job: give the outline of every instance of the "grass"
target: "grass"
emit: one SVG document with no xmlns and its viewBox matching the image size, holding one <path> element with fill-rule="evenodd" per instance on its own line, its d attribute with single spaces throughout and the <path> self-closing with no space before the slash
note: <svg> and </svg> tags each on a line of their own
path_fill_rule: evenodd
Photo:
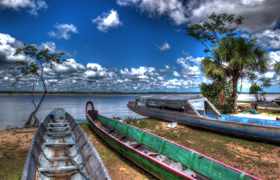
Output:
<svg viewBox="0 0 280 180">
<path fill-rule="evenodd" d="M 175 128 L 168 128 L 167 123 L 159 121 L 152 119 L 146 119 L 144 120 L 132 121 L 128 121 L 129 124 L 133 125 L 151 132 L 171 140 L 184 146 L 194 149 L 207 155 L 213 158 L 217 159 L 226 163 L 232 166 L 253 174 L 262 178 L 263 179 L 268 179 L 273 180 L 279 179 L 280 175 L 280 147 L 268 144 L 255 142 L 241 139 L 218 134 L 211 132 L 198 129 L 191 128 L 186 126 L 179 125 Z"/>
</svg>

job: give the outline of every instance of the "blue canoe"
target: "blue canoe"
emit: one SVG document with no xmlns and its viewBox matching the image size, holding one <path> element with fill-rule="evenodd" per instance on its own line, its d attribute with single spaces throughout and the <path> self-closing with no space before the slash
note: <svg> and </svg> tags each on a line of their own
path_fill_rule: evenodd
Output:
<svg viewBox="0 0 280 180">
<path fill-rule="evenodd" d="M 220 114 L 220 113 L 206 98 L 201 96 L 177 95 L 166 95 L 162 96 L 152 95 L 150 96 L 145 96 L 137 97 L 135 101 L 130 101 L 128 104 L 128 108 L 135 112 L 144 116 L 171 122 L 177 122 L 186 125 L 205 129 L 221 133 L 264 142 L 268 142 L 280 145 L 280 121 L 273 120 L 269 120 L 253 118 L 237 117 L 238 116 Z"/>
</svg>

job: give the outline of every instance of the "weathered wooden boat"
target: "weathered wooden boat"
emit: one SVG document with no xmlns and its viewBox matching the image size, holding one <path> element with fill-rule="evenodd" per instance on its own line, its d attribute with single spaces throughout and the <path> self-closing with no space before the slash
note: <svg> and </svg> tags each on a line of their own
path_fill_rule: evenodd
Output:
<svg viewBox="0 0 280 180">
<path fill-rule="evenodd" d="M 182 124 L 205 129 L 217 132 L 260 141 L 269 142 L 276 144 L 280 144 L 280 122 L 273 120 L 268 120 L 252 118 L 239 117 L 231 115 L 225 115 L 220 113 L 205 97 L 198 95 L 165 95 L 163 96 L 152 95 L 148 96 L 137 97 L 135 101 L 130 101 L 128 104 L 129 109 L 139 114 L 144 116 L 171 122 L 177 122 Z"/>
<path fill-rule="evenodd" d="M 277 98 L 272 101 L 273 102 L 280 106 L 280 97 Z"/>
<path fill-rule="evenodd" d="M 86 108 L 87 118 L 93 130 L 111 147 L 126 158 L 130 160 L 140 167 L 159 179 L 174 180 L 179 179 L 204 180 L 208 179 L 217 180 L 247 180 L 258 179 L 258 178 L 236 169 L 188 148 L 182 146 L 153 134 L 139 129 L 135 127 L 121 122 L 117 120 L 107 118 L 98 114 L 94 107 L 92 102 L 88 102 Z"/>
<path fill-rule="evenodd" d="M 110 180 L 110 178 L 97 151 L 89 141 L 79 126 L 71 116 L 62 109 L 56 109 L 50 113 L 40 125 L 36 133 L 33 138 L 31 147 L 28 154 L 22 176 L 22 180 L 47 180 L 56 179 L 79 180 Z"/>
</svg>

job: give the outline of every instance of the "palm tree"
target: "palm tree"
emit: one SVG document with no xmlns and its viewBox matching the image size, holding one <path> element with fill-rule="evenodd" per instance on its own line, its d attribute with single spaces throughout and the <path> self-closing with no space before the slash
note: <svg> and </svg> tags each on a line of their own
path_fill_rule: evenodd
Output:
<svg viewBox="0 0 280 180">
<path fill-rule="evenodd" d="M 257 46 L 255 41 L 250 39 L 246 39 L 242 37 L 235 37 L 231 36 L 229 37 L 225 37 L 219 42 L 217 47 L 213 49 L 212 54 L 213 52 L 212 58 L 205 58 L 202 63 L 204 71 L 207 77 L 213 80 L 218 81 L 216 80 L 230 81 L 232 85 L 232 92 L 231 96 L 233 100 L 234 110 L 235 112 L 237 109 L 237 93 L 238 81 L 242 78 L 250 77 L 250 76 L 258 74 L 265 73 L 267 69 L 268 60 L 265 52 L 261 48 Z"/>
</svg>

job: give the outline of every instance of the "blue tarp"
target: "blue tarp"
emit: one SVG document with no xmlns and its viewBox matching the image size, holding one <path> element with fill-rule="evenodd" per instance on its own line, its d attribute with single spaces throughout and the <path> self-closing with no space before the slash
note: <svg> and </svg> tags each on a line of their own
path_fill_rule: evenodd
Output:
<svg viewBox="0 0 280 180">
<path fill-rule="evenodd" d="M 240 117 L 231 115 L 227 115 L 223 114 L 220 119 L 224 121 L 228 121 L 241 123 L 248 124 L 253 124 L 263 126 L 270 126 L 279 127 L 280 129 L 280 121 L 272 120 L 260 119 L 256 118 Z"/>
</svg>

